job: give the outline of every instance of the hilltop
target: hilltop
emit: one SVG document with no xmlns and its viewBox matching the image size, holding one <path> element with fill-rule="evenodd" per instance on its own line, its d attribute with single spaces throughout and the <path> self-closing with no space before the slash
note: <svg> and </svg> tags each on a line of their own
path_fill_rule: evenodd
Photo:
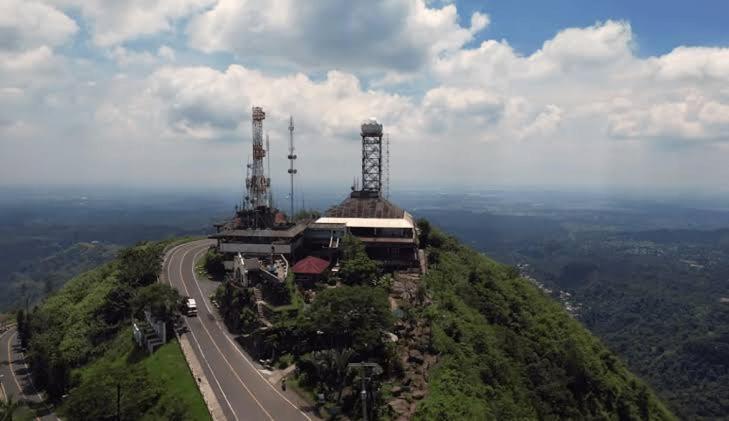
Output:
<svg viewBox="0 0 729 421">
<path fill-rule="evenodd" d="M 357 409 L 357 374 L 323 370 L 321 363 L 329 359 L 366 360 L 380 363 L 384 370 L 378 384 L 377 415 L 382 419 L 408 418 L 417 419 L 675 419 L 650 389 L 626 368 L 622 362 L 558 304 L 508 266 L 498 264 L 420 220 L 419 241 L 426 249 L 429 269 L 406 294 L 402 277 L 376 273 L 354 244 L 342 263 L 348 280 L 338 288 L 329 288 L 307 305 L 292 291 L 296 302 L 275 319 L 269 336 L 282 350 L 273 364 L 296 364 L 302 376 L 290 382 L 304 394 L 324 390 L 341 403 L 343 411 L 354 414 Z M 116 383 L 120 383 L 139 405 L 122 409 L 132 416 L 151 418 L 181 413 L 186 419 L 206 419 L 204 405 L 177 346 L 174 340 L 149 357 L 133 348 L 128 315 L 138 307 L 140 298 L 158 270 L 164 243 L 148 243 L 124 250 L 114 261 L 76 277 L 31 312 L 27 341 L 34 377 L 52 398 L 68 393 L 59 411 L 70 419 L 93 419 L 107 415 Z M 400 341 L 394 348 L 379 333 L 387 330 L 396 332 Z M 324 344 L 314 332 L 319 330 L 339 332 Z M 355 318 L 341 316 L 352 308 L 369 309 Z M 391 314 L 392 299 L 398 302 L 398 311 Z M 250 311 L 238 309 L 240 319 Z M 243 325 L 235 327 L 242 331 L 253 327 Z M 227 310 L 222 296 L 221 311 Z M 231 314 L 222 314 L 229 322 Z"/>
</svg>

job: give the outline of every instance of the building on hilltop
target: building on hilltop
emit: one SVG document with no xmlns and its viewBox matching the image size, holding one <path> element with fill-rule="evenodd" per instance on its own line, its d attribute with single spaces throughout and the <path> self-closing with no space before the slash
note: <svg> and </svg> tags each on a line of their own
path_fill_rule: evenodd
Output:
<svg viewBox="0 0 729 421">
<path fill-rule="evenodd" d="M 293 263 L 304 257 L 315 256 L 329 262 L 337 262 L 340 243 L 344 235 L 353 235 L 362 241 L 369 256 L 378 261 L 388 270 L 415 268 L 419 267 L 416 230 L 412 216 L 383 197 L 383 172 L 382 125 L 374 119 L 367 120 L 361 124 L 362 151 L 361 177 L 362 183 L 361 188 L 353 187 L 350 196 L 316 220 L 302 223 L 294 223 L 271 206 L 267 189 L 271 182 L 263 170 L 262 160 L 266 153 L 261 142 L 261 123 L 265 115 L 259 107 L 253 107 L 253 149 L 254 163 L 247 166 L 253 173 L 247 177 L 247 195 L 244 203 L 231 221 L 216 226 L 217 232 L 209 237 L 217 240 L 216 249 L 225 256 L 226 269 L 233 270 L 235 256 L 273 260 L 275 255 L 282 255 Z"/>
<path fill-rule="evenodd" d="M 344 235 L 349 234 L 358 238 L 364 243 L 366 251 L 371 258 L 380 261 L 387 269 L 418 267 L 417 240 L 413 216 L 381 197 L 366 197 L 354 191 L 351 196 L 338 205 L 326 212 L 324 216 L 309 224 L 306 233 L 306 240 L 313 246 L 323 246 L 311 239 L 326 239 L 326 232 L 330 233 L 329 249 L 338 247 L 339 241 Z"/>
<path fill-rule="evenodd" d="M 344 201 L 328 210 L 325 215 L 309 225 L 305 236 L 309 243 L 322 249 L 332 250 L 337 248 L 341 237 L 350 234 L 360 239 L 364 244 L 367 252 L 370 257 L 381 262 L 387 268 L 406 268 L 418 266 L 417 240 L 414 221 L 411 215 L 382 197 L 382 126 L 374 119 L 369 119 L 361 125 L 362 149 L 362 187 L 358 191 L 353 187 L 352 193 Z"/>
<path fill-rule="evenodd" d="M 313 256 L 307 256 L 296 263 L 291 269 L 294 275 L 294 279 L 297 284 L 305 288 L 309 288 L 313 287 L 315 283 L 319 282 L 326 273 L 330 266 L 330 262 L 326 260 Z"/>
</svg>

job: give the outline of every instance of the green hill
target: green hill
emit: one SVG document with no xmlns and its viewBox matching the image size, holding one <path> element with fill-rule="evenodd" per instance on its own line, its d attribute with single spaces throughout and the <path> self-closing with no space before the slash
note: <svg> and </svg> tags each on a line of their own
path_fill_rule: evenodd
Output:
<svg viewBox="0 0 729 421">
<path fill-rule="evenodd" d="M 46 299 L 28 315 L 18 313 L 18 328 L 21 340 L 28 349 L 27 354 L 35 384 L 43 389 L 56 406 L 55 411 L 66 419 L 79 420 L 115 419 L 117 404 L 117 389 L 121 397 L 119 405 L 122 419 L 175 419 L 208 420 L 209 415 L 176 340 L 172 340 L 151 355 L 137 348 L 132 340 L 131 316 L 150 306 L 173 316 L 177 301 L 177 292 L 166 286 L 155 282 L 160 267 L 162 250 L 166 243 L 145 243 L 121 251 L 116 259 L 109 263 L 75 277 L 61 289 Z"/>
<path fill-rule="evenodd" d="M 424 310 L 424 315 L 431 323 L 433 348 L 440 360 L 429 374 L 429 388 L 427 396 L 417 406 L 416 419 L 581 419 L 645 419 L 668 420 L 675 419 L 647 385 L 628 371 L 619 359 L 559 305 L 511 268 L 497 263 L 420 222 L 421 242 L 427 245 L 430 269 L 424 278 L 428 294 L 434 303 Z"/>
<path fill-rule="evenodd" d="M 675 419 L 646 384 L 628 371 L 622 362 L 563 308 L 511 268 L 497 263 L 420 221 L 421 244 L 426 246 L 430 270 L 420 281 L 428 304 L 406 309 L 406 314 L 426 325 L 430 337 L 417 345 L 423 353 L 438 358 L 427 374 L 427 392 L 417 400 L 415 420 L 506 420 L 541 419 L 670 420 Z M 36 383 L 59 402 L 58 411 L 69 419 L 103 419 L 113 416 L 117 385 L 123 390 L 122 410 L 128 419 L 171 419 L 182 416 L 192 419 L 208 419 L 208 415 L 175 341 L 149 356 L 134 349 L 128 327 L 131 314 L 139 310 L 141 299 L 168 297 L 155 282 L 164 243 L 149 243 L 123 250 L 115 261 L 78 276 L 40 305 L 27 318 L 19 317 Z M 380 363 L 385 369 L 377 412 L 384 420 L 394 416 L 384 408 L 393 386 L 402 382 L 402 367 L 394 350 L 380 339 L 382 331 L 391 329 L 393 321 L 388 311 L 387 293 L 391 293 L 391 278 L 370 273 L 369 266 L 349 257 L 343 265 L 370 274 L 349 286 L 325 289 L 310 303 L 276 321 L 266 340 L 277 342 L 281 360 L 294 359 L 304 375 L 296 381 L 308 380 L 312 390 L 325 391 L 351 413 L 356 414 L 357 378 L 325 363 L 349 356 Z M 338 336 L 322 342 L 318 332 L 340 332 Z M 240 312 L 245 308 L 227 309 Z"/>
</svg>

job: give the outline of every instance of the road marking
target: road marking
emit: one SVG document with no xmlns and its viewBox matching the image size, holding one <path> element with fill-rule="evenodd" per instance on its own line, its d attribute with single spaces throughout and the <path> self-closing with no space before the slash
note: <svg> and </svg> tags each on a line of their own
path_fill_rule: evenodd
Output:
<svg viewBox="0 0 729 421">
<path fill-rule="evenodd" d="M 13 367 L 12 360 L 13 358 L 11 350 L 11 346 L 17 334 L 17 331 L 14 331 L 8 341 L 8 345 L 7 349 L 8 353 L 8 362 L 11 374 L 18 388 L 20 395 L 21 400 L 25 395 L 16 375 L 15 376 L 15 371 Z M 42 398 L 39 394 L 35 394 L 41 399 L 41 403 L 43 403 Z M 36 421 L 40 421 L 40 419 L 37 415 L 35 418 Z"/>
<path fill-rule="evenodd" d="M 210 365 L 202 349 L 198 340 L 190 326 L 187 320 L 185 318 L 185 323 L 187 326 L 199 351 L 200 351 L 200 355 L 205 362 L 226 403 L 230 409 L 232 414 L 236 421 L 240 420 L 237 415 L 237 414 L 224 391 L 214 371 Z M 176 252 L 171 251 L 188 243 L 184 243 L 175 247 L 169 251 L 170 255 L 169 263 L 168 263 L 166 271 L 167 273 L 167 280 L 171 287 L 172 285 L 172 281 L 169 275 L 170 269 L 170 264 L 168 264 L 172 262 L 172 256 L 174 256 Z M 180 281 L 183 283 L 184 287 L 184 282 Z"/>
<path fill-rule="evenodd" d="M 8 362 L 11 374 L 15 382 L 22 397 L 23 393 L 23 390 L 15 374 L 12 361 L 11 345 L 15 336 L 16 336 L 17 332 L 14 332 L 8 341 L 7 352 L 8 350 L 7 356 L 8 354 Z"/>
<path fill-rule="evenodd" d="M 274 419 L 243 381 L 217 344 L 208 330 L 205 326 L 204 321 L 200 320 L 203 328 L 213 344 L 220 354 L 223 359 L 231 370 L 240 383 L 256 403 L 267 416 L 270 420 L 274 421 Z M 180 279 L 187 294 L 189 297 L 189 291 L 183 279 L 182 272 L 185 257 L 194 249 L 192 249 L 185 251 L 181 259 L 179 269 Z M 194 261 L 191 270 L 194 278 Z M 205 297 L 203 293 L 203 299 Z"/>
<path fill-rule="evenodd" d="M 295 405 L 287 398 L 273 385 L 265 378 L 255 366 L 239 348 L 239 347 L 229 336 L 226 330 L 221 327 L 216 318 L 214 322 L 223 335 L 233 346 L 246 362 L 265 383 L 267 385 L 284 400 L 303 415 L 307 420 L 311 421 L 311 418 Z M 208 306 L 206 298 L 201 289 L 196 275 L 194 271 L 196 257 L 204 252 L 202 251 L 193 256 L 193 266 L 192 271 L 193 279 L 198 290 L 203 298 L 203 302 L 210 315 L 212 312 Z M 180 264 L 182 265 L 183 258 Z"/>
</svg>

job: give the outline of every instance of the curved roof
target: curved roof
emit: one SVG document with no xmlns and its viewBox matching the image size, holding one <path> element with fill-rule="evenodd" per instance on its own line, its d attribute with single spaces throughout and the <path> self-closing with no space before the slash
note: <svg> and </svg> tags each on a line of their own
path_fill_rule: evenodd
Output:
<svg viewBox="0 0 729 421">
<path fill-rule="evenodd" d="M 313 256 L 308 256 L 295 264 L 292 268 L 292 272 L 296 274 L 320 274 L 324 272 L 329 266 L 329 262 L 323 259 Z"/>
</svg>

